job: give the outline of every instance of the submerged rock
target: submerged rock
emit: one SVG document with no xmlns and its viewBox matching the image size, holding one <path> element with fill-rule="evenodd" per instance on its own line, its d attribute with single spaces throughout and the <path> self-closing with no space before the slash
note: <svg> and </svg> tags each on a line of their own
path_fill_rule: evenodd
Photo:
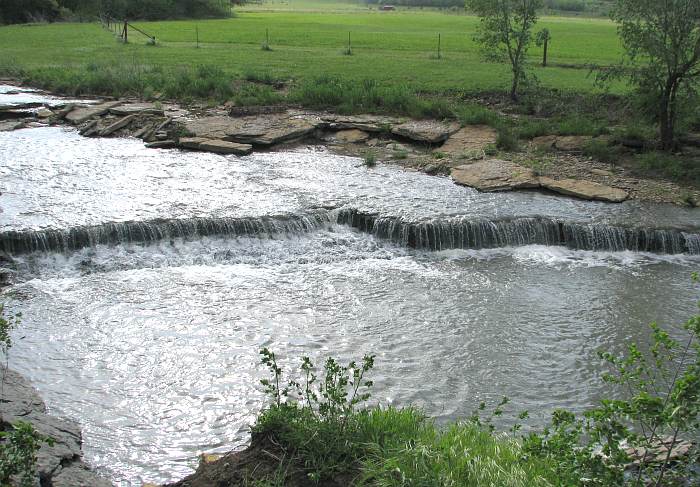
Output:
<svg viewBox="0 0 700 487">
<path fill-rule="evenodd" d="M 46 407 L 37 392 L 25 378 L 12 370 L 0 369 L 0 373 L 4 374 L 4 382 L 3 399 L 0 403 L 0 413 L 4 423 L 13 423 L 19 420 L 31 423 L 40 434 L 53 438 L 54 446 L 42 444 L 37 455 L 38 484 L 41 478 L 41 485 L 49 485 L 55 487 L 110 487 L 112 483 L 101 478 L 93 472 L 83 463 L 81 447 L 82 441 L 80 427 L 75 423 L 46 414 Z"/>
<path fill-rule="evenodd" d="M 531 169 L 520 166 L 511 162 L 495 159 L 491 159 L 470 164 L 462 165 L 452 169 L 451 174 L 453 180 L 458 184 L 472 187 L 484 192 L 503 191 L 527 188 L 536 188 L 540 186 L 538 179 Z"/>
</svg>

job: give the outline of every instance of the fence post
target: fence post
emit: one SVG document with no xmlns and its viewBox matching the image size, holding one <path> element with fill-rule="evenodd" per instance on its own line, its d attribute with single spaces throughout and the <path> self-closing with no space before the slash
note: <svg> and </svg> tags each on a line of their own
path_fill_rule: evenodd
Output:
<svg viewBox="0 0 700 487">
<path fill-rule="evenodd" d="M 348 53 L 350 53 L 352 52 L 351 45 L 351 34 L 352 33 L 348 32 Z"/>
<path fill-rule="evenodd" d="M 123 37 L 124 43 L 128 43 L 128 23 L 126 19 L 124 22 Z"/>
<path fill-rule="evenodd" d="M 198 50 L 199 46 L 199 39 L 198 30 L 198 26 L 196 26 L 196 47 Z"/>
<path fill-rule="evenodd" d="M 437 58 L 440 59 L 441 59 L 441 35 L 439 32 L 438 37 L 438 43 Z"/>
</svg>

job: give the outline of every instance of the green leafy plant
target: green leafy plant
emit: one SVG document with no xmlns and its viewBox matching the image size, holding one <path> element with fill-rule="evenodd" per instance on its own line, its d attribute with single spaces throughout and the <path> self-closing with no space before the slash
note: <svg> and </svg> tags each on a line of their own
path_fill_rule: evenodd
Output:
<svg viewBox="0 0 700 487">
<path fill-rule="evenodd" d="M 37 485 L 36 472 L 37 453 L 42 443 L 53 445 L 55 440 L 38 433 L 30 422 L 18 421 L 13 424 L 5 426 L 11 429 L 0 432 L 0 485 L 11 485 L 11 479 L 17 475 L 20 487 L 33 487 Z"/>
<path fill-rule="evenodd" d="M 507 128 L 503 128 L 498 131 L 496 142 L 496 147 L 502 150 L 511 152 L 516 151 L 519 147 L 518 137 L 516 133 L 512 130 Z"/>
<path fill-rule="evenodd" d="M 377 157 L 375 152 L 373 151 L 367 151 L 364 153 L 363 160 L 363 164 L 367 167 L 372 168 L 370 167 L 375 167 L 377 163 Z"/>
</svg>

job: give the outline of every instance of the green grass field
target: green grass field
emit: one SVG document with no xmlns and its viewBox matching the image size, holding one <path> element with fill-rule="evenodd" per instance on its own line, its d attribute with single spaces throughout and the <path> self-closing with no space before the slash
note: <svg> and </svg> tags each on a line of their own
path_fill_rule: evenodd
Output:
<svg viewBox="0 0 700 487">
<path fill-rule="evenodd" d="M 8 26 L 0 28 L 0 64 L 30 69 L 41 68 L 83 69 L 92 63 L 111 63 L 117 65 L 157 65 L 164 68 L 215 64 L 235 79 L 252 72 L 263 73 L 272 78 L 297 81 L 327 75 L 353 80 L 372 78 L 383 84 L 405 84 L 414 90 L 431 93 L 466 93 L 504 90 L 508 87 L 510 74 L 507 64 L 484 63 L 472 38 L 479 20 L 469 15 L 417 10 L 381 12 L 352 4 L 307 0 L 293 4 L 303 6 L 304 11 L 290 10 L 291 1 L 278 3 L 286 9 L 270 10 L 275 4 L 266 4 L 238 12 L 236 18 L 204 21 L 139 22 L 135 25 L 158 38 L 158 46 L 148 46 L 145 37 L 133 32 L 128 45 L 119 44 L 114 35 L 97 24 L 65 24 Z M 547 27 L 552 32 L 553 42 L 550 47 L 550 61 L 554 66 L 546 69 L 535 67 L 534 72 L 543 86 L 568 91 L 590 92 L 595 90 L 593 78 L 584 64 L 612 64 L 622 55 L 614 24 L 606 20 L 556 17 L 548 17 L 541 20 L 538 28 Z M 347 43 L 348 31 L 351 35 L 353 56 L 341 54 Z M 267 28 L 272 51 L 260 50 Z M 438 33 L 441 37 L 442 59 L 436 59 Z M 531 50 L 533 65 L 540 59 L 540 48 Z M 196 28 L 199 32 L 200 48 L 195 47 Z M 324 5 L 332 5 L 333 11 L 323 11 Z"/>
</svg>

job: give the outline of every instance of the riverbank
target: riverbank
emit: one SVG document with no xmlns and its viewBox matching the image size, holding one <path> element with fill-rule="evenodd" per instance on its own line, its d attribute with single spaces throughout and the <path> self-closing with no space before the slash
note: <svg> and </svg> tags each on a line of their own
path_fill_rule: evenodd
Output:
<svg viewBox="0 0 700 487">
<path fill-rule="evenodd" d="M 0 404 L 0 419 L 4 432 L 16 421 L 23 421 L 31 423 L 37 432 L 54 440 L 53 445 L 42 444 L 37 455 L 37 485 L 55 487 L 111 487 L 112 483 L 98 476 L 82 460 L 82 435 L 79 425 L 69 420 L 56 417 L 48 414 L 44 402 L 28 380 L 17 372 L 3 367 L 0 373 L 3 379 L 3 395 Z"/>
<path fill-rule="evenodd" d="M 173 101 L 147 101 L 133 98 L 105 99 L 93 104 L 72 103 L 50 107 L 29 103 L 0 107 L 0 130 L 13 130 L 29 126 L 64 124 L 73 125 L 85 136 L 141 138 L 152 149 L 175 148 L 242 155 L 257 151 L 278 150 L 301 144 L 324 145 L 333 152 L 362 158 L 369 167 L 377 162 L 393 164 L 434 175 L 450 175 L 456 183 L 473 187 L 481 191 L 541 190 L 587 199 L 617 202 L 629 199 L 694 206 L 700 202 L 700 185 L 691 180 L 681 181 L 665 177 L 640 174 L 634 163 L 640 145 L 609 135 L 561 135 L 546 133 L 528 140 L 504 142 L 503 128 L 487 124 L 490 118 L 484 115 L 461 121 L 446 119 L 412 119 L 407 117 L 369 114 L 347 115 L 282 105 L 243 107 L 228 105 L 179 104 Z M 686 137 L 688 154 L 695 154 L 698 137 Z"/>
</svg>

